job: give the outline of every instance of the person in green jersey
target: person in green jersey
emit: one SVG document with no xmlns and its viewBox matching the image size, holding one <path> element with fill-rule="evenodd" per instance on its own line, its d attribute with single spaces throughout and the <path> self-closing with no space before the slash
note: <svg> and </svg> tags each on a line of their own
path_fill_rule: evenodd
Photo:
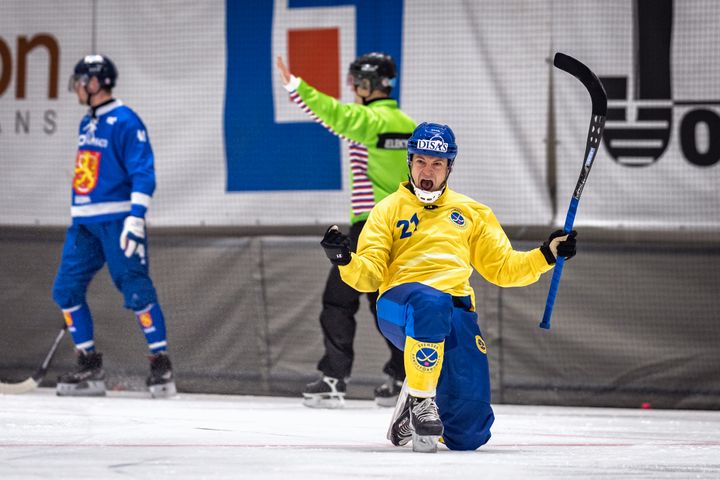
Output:
<svg viewBox="0 0 720 480">
<path fill-rule="evenodd" d="M 343 103 L 319 91 L 300 78 L 293 75 L 281 57 L 277 58 L 276 65 L 282 81 L 292 100 L 316 121 L 349 144 L 351 199 L 349 239 L 353 250 L 370 212 L 374 205 L 396 190 L 400 183 L 407 180 L 406 152 L 407 142 L 417 123 L 399 109 L 397 101 L 389 97 L 398 74 L 393 59 L 387 54 L 374 52 L 360 56 L 350 64 L 348 79 L 355 96 L 355 103 Z M 323 376 L 316 381 L 307 385 L 303 391 L 304 403 L 308 407 L 334 408 L 343 406 L 347 380 L 350 376 L 354 357 L 353 342 L 356 329 L 355 315 L 359 308 L 361 293 L 342 282 L 337 266 L 333 265 L 328 277 L 322 299 L 321 325 L 324 337 L 325 351 L 317 366 Z M 403 353 L 387 340 L 392 358 L 383 366 L 389 381 L 375 389 L 375 400 L 378 405 L 392 407 L 395 403 L 405 377 Z M 378 292 L 367 293 L 371 311 L 377 325 L 376 303 Z"/>
</svg>

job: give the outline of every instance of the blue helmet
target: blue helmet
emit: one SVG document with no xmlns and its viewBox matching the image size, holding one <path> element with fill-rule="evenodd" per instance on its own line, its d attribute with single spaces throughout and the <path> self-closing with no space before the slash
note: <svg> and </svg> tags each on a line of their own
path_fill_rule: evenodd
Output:
<svg viewBox="0 0 720 480">
<path fill-rule="evenodd" d="M 452 166 L 457 153 L 457 146 L 454 133 L 448 125 L 444 125 L 433 123 L 423 122 L 416 127 L 408 141 L 407 147 L 408 151 L 408 164 L 411 164 L 412 154 L 423 154 L 448 159 L 448 166 Z"/>
<path fill-rule="evenodd" d="M 76 65 L 74 69 L 73 74 L 70 79 L 69 87 L 72 92 L 75 81 L 82 80 L 86 82 L 93 77 L 97 77 L 101 87 L 105 89 L 112 89 L 115 85 L 118 74 L 117 70 L 113 62 L 107 57 L 103 55 L 88 55 L 81 59 Z"/>
</svg>

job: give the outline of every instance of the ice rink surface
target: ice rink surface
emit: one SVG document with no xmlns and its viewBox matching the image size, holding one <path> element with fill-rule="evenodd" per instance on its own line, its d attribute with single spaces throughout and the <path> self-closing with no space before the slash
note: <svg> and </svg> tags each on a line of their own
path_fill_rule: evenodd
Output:
<svg viewBox="0 0 720 480">
<path fill-rule="evenodd" d="M 487 445 L 474 452 L 452 452 L 441 446 L 436 454 L 413 453 L 410 446 L 395 448 L 384 437 L 392 410 L 378 407 L 370 401 L 348 401 L 344 410 L 314 410 L 302 406 L 299 399 L 283 398 L 182 394 L 170 400 L 153 400 L 140 393 L 112 392 L 101 398 L 62 398 L 54 396 L 54 390 L 42 389 L 23 395 L 0 395 L 0 479 L 253 479 L 446 479 L 558 479 L 562 478 L 603 479 L 720 479 L 720 411 L 643 410 L 497 405 L 493 437 Z"/>
</svg>

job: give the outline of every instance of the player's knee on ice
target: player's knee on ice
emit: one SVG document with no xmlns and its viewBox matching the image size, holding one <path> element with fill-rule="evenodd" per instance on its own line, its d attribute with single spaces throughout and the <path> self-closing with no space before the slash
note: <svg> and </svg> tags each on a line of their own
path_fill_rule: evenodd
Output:
<svg viewBox="0 0 720 480">
<path fill-rule="evenodd" d="M 462 308 L 456 308 L 452 320 L 452 330 L 445 343 L 445 358 L 442 373 L 439 380 L 436 399 L 441 419 L 445 428 L 443 438 L 447 447 L 453 450 L 474 450 L 486 443 L 491 438 L 490 429 L 495 418 L 490 404 L 490 392 L 489 369 L 486 352 L 486 346 L 482 338 L 482 334 L 477 323 L 477 314 Z"/>
<path fill-rule="evenodd" d="M 437 399 L 438 408 L 444 427 L 443 439 L 446 446 L 452 450 L 474 450 L 488 442 L 491 436 L 490 429 L 494 421 L 494 415 L 490 404 L 484 401 L 466 399 L 448 395 L 438 394 Z"/>
</svg>

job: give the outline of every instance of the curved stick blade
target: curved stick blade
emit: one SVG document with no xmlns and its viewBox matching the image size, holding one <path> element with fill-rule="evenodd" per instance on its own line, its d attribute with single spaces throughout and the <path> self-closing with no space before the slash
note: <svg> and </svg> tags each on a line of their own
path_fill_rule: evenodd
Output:
<svg viewBox="0 0 720 480">
<path fill-rule="evenodd" d="M 13 384 L 0 382 L 0 394 L 19 394 L 28 392 L 34 390 L 39 384 L 33 377 L 29 377 L 29 378 L 19 383 Z"/>
<path fill-rule="evenodd" d="M 64 325 L 57 335 L 52 345 L 41 366 L 34 375 L 19 383 L 6 383 L 0 382 L 0 394 L 17 394 L 26 393 L 37 388 L 42 381 L 51 363 L 59 344 L 68 328 Z"/>
<path fill-rule="evenodd" d="M 557 52 L 554 57 L 553 63 L 555 67 L 567 72 L 581 81 L 588 91 L 592 100 L 592 114 L 606 116 L 607 112 L 607 95 L 603 86 L 599 79 L 586 65 L 574 58 L 561 52 Z"/>
</svg>

